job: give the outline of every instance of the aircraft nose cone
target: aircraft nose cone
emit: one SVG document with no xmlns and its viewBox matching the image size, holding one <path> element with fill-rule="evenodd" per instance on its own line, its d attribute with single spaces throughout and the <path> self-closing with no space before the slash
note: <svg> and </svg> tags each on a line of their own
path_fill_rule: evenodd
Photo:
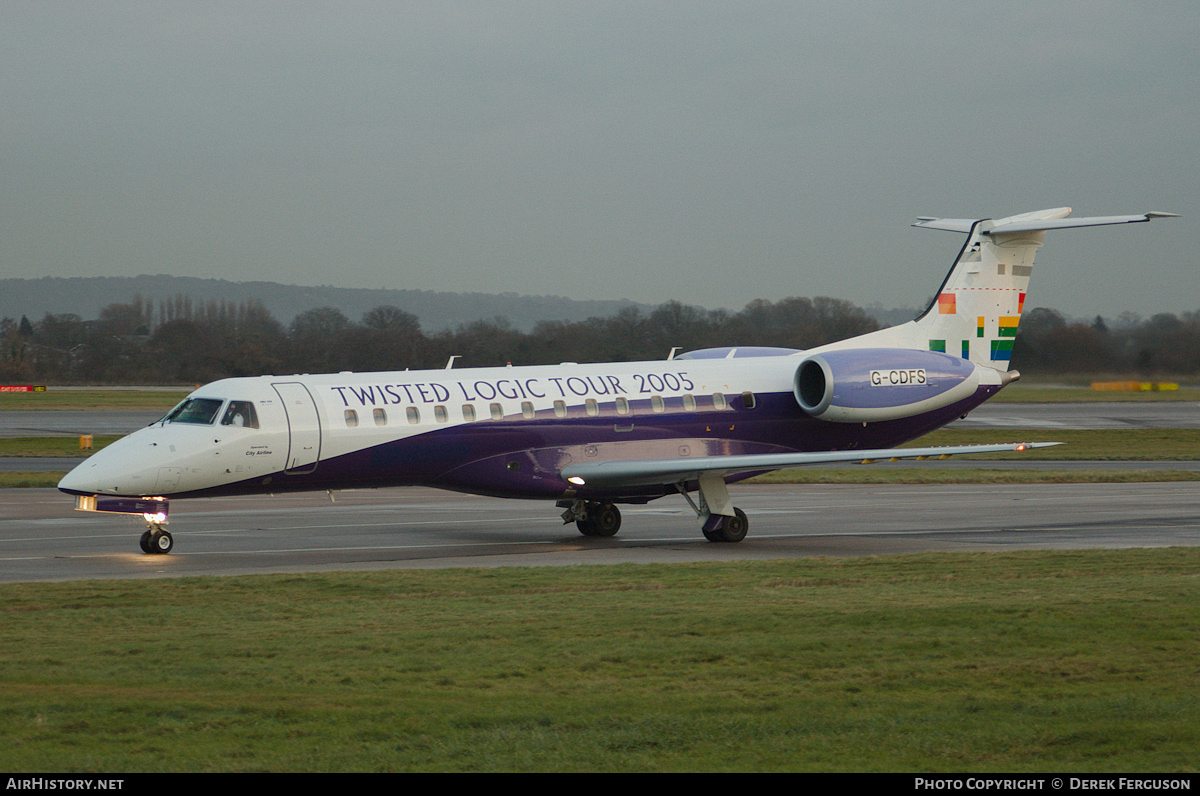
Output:
<svg viewBox="0 0 1200 796">
<path fill-rule="evenodd" d="M 95 453 L 64 476 L 58 485 L 59 490 L 72 494 L 139 495 L 153 494 L 165 458 L 161 452 L 162 448 L 142 432 L 136 432 Z"/>
<path fill-rule="evenodd" d="M 93 493 L 95 490 L 89 489 L 90 481 L 89 477 L 81 471 L 86 466 L 87 462 L 84 462 L 73 469 L 64 476 L 57 484 L 58 489 L 67 493 Z"/>
<path fill-rule="evenodd" d="M 69 494 L 95 494 L 104 490 L 103 485 L 100 481 L 103 470 L 97 467 L 102 463 L 98 460 L 99 452 L 78 465 L 64 476 L 58 483 L 57 488 Z"/>
</svg>

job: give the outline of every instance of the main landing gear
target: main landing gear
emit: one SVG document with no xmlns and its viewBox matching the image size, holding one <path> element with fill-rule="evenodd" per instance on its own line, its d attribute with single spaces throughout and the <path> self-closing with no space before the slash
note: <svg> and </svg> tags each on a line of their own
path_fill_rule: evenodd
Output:
<svg viewBox="0 0 1200 796">
<path fill-rule="evenodd" d="M 565 524 L 574 521 L 581 534 L 594 537 L 611 537 L 617 533 L 621 525 L 621 514 L 615 505 L 578 500 L 565 503 L 567 509 L 562 515 Z"/>
<path fill-rule="evenodd" d="M 742 541 L 746 537 L 748 530 L 748 520 L 742 509 L 734 508 L 734 516 L 714 515 L 709 515 L 709 521 L 718 526 L 710 530 L 707 522 L 702 527 L 702 533 L 709 542 L 718 542 L 734 543 Z"/>
<path fill-rule="evenodd" d="M 732 506 L 726 483 L 721 475 L 713 473 L 704 473 L 698 477 L 698 502 L 694 501 L 682 481 L 675 486 L 696 513 L 703 534 L 708 541 L 718 543 L 739 543 L 746 537 L 748 530 L 748 519 L 743 510 Z"/>
<path fill-rule="evenodd" d="M 704 474 L 699 477 L 698 502 L 687 492 L 686 483 L 680 483 L 675 486 L 696 513 L 702 533 L 708 541 L 716 543 L 740 543 L 747 535 L 749 523 L 745 512 L 731 505 L 724 478 L 716 474 Z M 574 522 L 582 535 L 592 537 L 611 537 L 617 533 L 621 524 L 621 514 L 613 504 L 579 500 L 564 500 L 557 503 L 558 507 L 567 509 L 561 514 L 564 524 Z"/>
</svg>

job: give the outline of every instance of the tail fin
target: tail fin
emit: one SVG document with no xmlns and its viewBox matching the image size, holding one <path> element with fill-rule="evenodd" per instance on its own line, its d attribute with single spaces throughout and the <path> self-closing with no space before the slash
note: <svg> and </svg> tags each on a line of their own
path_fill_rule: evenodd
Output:
<svg viewBox="0 0 1200 796">
<path fill-rule="evenodd" d="M 1071 208 L 1057 208 L 994 221 L 982 220 L 971 223 L 966 243 L 931 304 L 916 321 L 930 348 L 1002 370 L 1007 370 L 1036 254 L 1045 239 L 1042 229 L 1025 229 L 1009 232 L 995 232 L 1011 224 L 1064 219 L 1071 213 Z M 915 226 L 944 229 L 948 226 L 946 220 L 920 220 Z"/>
<path fill-rule="evenodd" d="M 872 334 L 871 343 L 890 347 L 925 348 L 957 356 L 1000 370 L 1007 370 L 1037 250 L 1042 244 L 1046 230 L 1141 222 L 1175 214 L 1161 213 L 1068 219 L 1072 208 L 1057 208 L 992 220 L 920 218 L 914 227 L 964 232 L 969 236 L 931 305 L 913 322 Z"/>
</svg>

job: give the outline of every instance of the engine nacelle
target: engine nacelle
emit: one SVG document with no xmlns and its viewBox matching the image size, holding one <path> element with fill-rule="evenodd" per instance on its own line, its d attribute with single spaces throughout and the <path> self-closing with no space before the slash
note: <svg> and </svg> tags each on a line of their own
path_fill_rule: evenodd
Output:
<svg viewBox="0 0 1200 796">
<path fill-rule="evenodd" d="M 802 409 L 810 416 L 833 422 L 874 422 L 898 419 L 941 408 L 972 395 L 981 384 L 1002 385 L 1002 373 L 993 369 L 979 366 L 971 361 L 937 352 L 900 349 L 846 349 L 811 355 L 798 366 L 794 379 L 794 394 Z"/>
</svg>

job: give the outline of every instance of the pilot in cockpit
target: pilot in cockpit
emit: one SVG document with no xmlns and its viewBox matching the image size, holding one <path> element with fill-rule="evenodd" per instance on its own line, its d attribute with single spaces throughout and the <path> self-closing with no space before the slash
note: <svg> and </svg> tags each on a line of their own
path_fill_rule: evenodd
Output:
<svg viewBox="0 0 1200 796">
<path fill-rule="evenodd" d="M 252 403 L 247 401 L 231 401 L 221 421 L 221 425 L 240 427 L 259 428 L 255 411 Z"/>
</svg>

